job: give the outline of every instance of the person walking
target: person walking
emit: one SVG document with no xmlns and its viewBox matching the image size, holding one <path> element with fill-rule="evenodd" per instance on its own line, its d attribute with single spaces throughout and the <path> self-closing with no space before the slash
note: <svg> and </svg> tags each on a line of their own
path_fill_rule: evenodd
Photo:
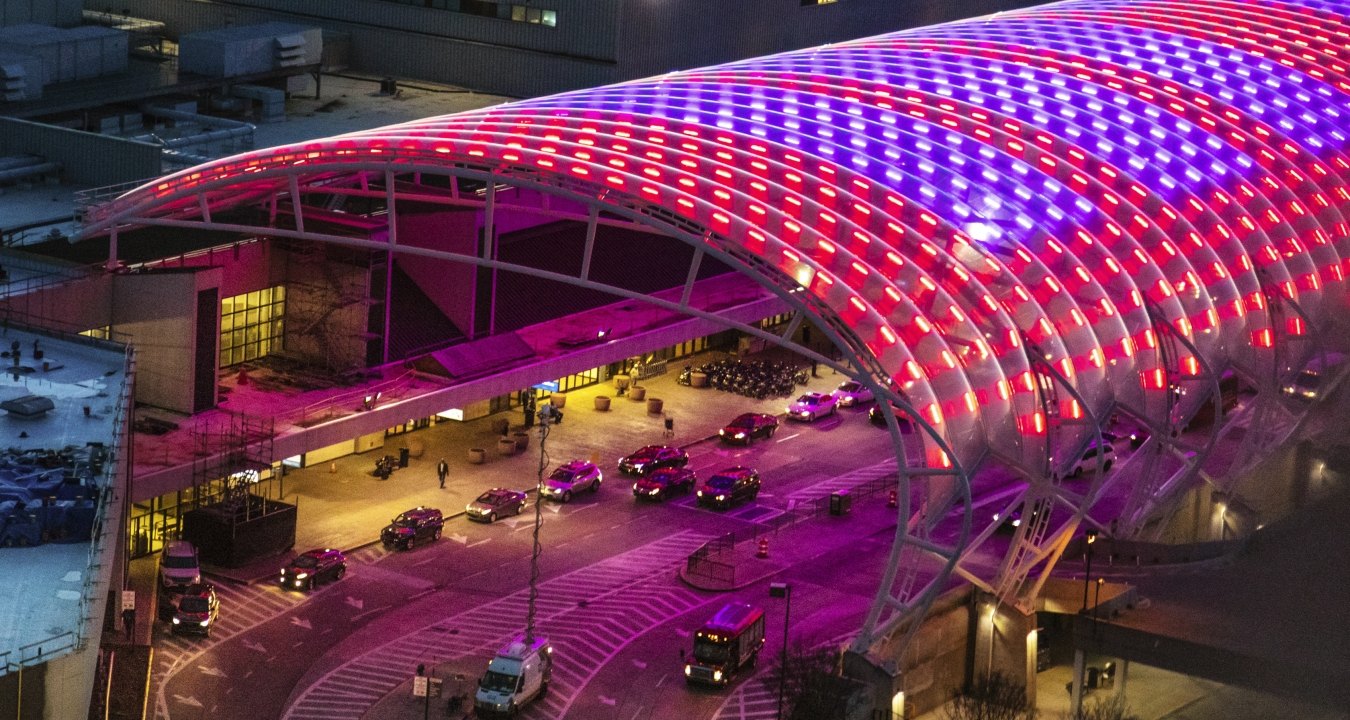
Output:
<svg viewBox="0 0 1350 720">
<path fill-rule="evenodd" d="M 442 457 L 439 461 L 436 468 L 439 481 L 440 490 L 444 488 L 449 469 L 446 460 Z"/>
<path fill-rule="evenodd" d="M 674 433 L 673 428 L 673 417 L 666 413 L 664 420 L 664 437 L 669 438 L 673 438 Z"/>
</svg>

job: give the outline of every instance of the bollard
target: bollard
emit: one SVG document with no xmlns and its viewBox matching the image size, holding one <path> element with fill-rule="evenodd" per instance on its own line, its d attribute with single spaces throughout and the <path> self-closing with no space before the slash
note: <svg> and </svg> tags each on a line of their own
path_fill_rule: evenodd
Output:
<svg viewBox="0 0 1350 720">
<path fill-rule="evenodd" d="M 336 466 L 336 462 L 331 462 L 330 464 L 330 468 L 329 472 L 332 473 L 336 473 L 337 469 Z"/>
<path fill-rule="evenodd" d="M 887 503 L 887 508 L 898 508 L 898 494 L 896 490 L 893 489 L 889 491 Z"/>
<path fill-rule="evenodd" d="M 758 543 L 758 547 L 756 556 L 761 559 L 765 559 L 769 557 L 768 548 L 768 542 L 767 538 L 761 538 Z"/>
</svg>

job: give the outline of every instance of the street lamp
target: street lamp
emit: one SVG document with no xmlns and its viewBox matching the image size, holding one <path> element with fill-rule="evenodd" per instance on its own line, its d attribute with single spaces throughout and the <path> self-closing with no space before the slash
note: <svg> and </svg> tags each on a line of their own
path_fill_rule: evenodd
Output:
<svg viewBox="0 0 1350 720">
<path fill-rule="evenodd" d="M 1097 531 L 1094 529 L 1090 529 L 1085 532 L 1086 546 L 1086 559 L 1083 598 L 1083 604 L 1081 612 L 1086 613 L 1088 609 L 1088 602 L 1091 562 L 1093 554 L 1093 550 L 1092 546 L 1095 542 L 1097 537 Z"/>
<path fill-rule="evenodd" d="M 787 670 L 787 656 L 791 587 L 789 583 L 770 583 L 770 597 L 785 598 L 784 630 L 783 643 L 780 658 L 778 701 L 776 718 L 782 719 L 784 693 Z"/>
</svg>

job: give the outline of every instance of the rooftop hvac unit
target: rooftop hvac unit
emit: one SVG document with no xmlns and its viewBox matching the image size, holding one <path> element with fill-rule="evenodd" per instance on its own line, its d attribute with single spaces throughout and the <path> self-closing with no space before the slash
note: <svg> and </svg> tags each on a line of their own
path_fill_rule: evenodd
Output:
<svg viewBox="0 0 1350 720">
<path fill-rule="evenodd" d="M 305 37 L 300 34 L 291 34 L 289 35 L 281 35 L 274 38 L 274 55 L 277 67 L 289 67 L 305 65 Z"/>
</svg>

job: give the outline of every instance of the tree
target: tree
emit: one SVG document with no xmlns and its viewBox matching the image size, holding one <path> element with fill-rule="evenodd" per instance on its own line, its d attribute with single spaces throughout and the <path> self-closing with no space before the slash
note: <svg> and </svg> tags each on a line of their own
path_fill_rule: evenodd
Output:
<svg viewBox="0 0 1350 720">
<path fill-rule="evenodd" d="M 1105 698 L 1097 698 L 1091 703 L 1085 703 L 1077 715 L 1070 711 L 1061 715 L 1061 720 L 1139 720 L 1138 716 L 1132 714 L 1123 696 L 1119 695 L 1112 695 Z"/>
<path fill-rule="evenodd" d="M 842 677 L 839 667 L 839 650 L 831 647 L 806 649 L 798 645 L 789 650 L 785 666 L 780 664 L 768 672 L 764 681 L 766 686 L 777 692 L 781 678 L 784 682 L 783 717 L 793 720 L 841 720 L 845 718 L 850 699 L 857 689 L 857 682 Z"/>
<path fill-rule="evenodd" d="M 1024 685 L 1001 673 L 996 672 L 973 681 L 960 690 L 945 711 L 946 720 L 1034 720 L 1038 713 L 1029 703 Z"/>
</svg>

